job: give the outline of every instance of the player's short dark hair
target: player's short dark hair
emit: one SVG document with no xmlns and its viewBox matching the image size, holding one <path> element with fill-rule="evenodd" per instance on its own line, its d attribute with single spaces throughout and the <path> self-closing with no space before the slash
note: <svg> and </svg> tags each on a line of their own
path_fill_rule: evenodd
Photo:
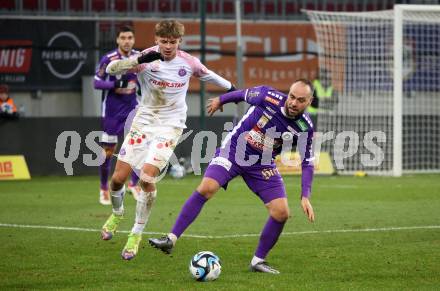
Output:
<svg viewBox="0 0 440 291">
<path fill-rule="evenodd" d="M 307 79 L 303 78 L 300 78 L 296 80 L 292 83 L 294 84 L 298 82 L 302 83 L 310 88 L 311 92 L 311 96 L 314 96 L 314 87 L 311 81 Z"/>
<path fill-rule="evenodd" d="M 132 32 L 134 35 L 134 28 L 132 26 L 128 25 L 122 25 L 124 26 L 120 26 L 117 31 L 116 37 L 119 37 L 120 34 L 126 32 Z"/>
</svg>

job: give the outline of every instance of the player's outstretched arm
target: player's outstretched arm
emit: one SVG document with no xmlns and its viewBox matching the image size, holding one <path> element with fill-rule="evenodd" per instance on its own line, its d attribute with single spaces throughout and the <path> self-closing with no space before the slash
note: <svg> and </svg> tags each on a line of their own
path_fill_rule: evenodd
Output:
<svg viewBox="0 0 440 291">
<path fill-rule="evenodd" d="M 128 59 L 111 61 L 108 65 L 105 72 L 111 75 L 120 75 L 125 74 L 128 70 L 132 69 L 138 65 L 139 64 L 137 58 L 130 58 Z"/>
<path fill-rule="evenodd" d="M 106 69 L 106 72 L 111 75 L 119 75 L 123 74 L 139 65 L 144 63 L 148 63 L 152 62 L 156 60 L 164 60 L 162 55 L 159 53 L 154 51 L 150 51 L 150 52 L 141 55 L 136 58 L 132 58 L 120 60 L 115 60 L 109 63 Z"/>
<path fill-rule="evenodd" d="M 302 197 L 301 200 L 301 205 L 305 214 L 308 218 L 310 222 L 314 222 L 315 218 L 314 211 L 309 199 L 310 198 L 304 197 Z"/>
<path fill-rule="evenodd" d="M 208 103 L 206 107 L 207 109 L 208 115 L 211 116 L 218 110 L 221 110 L 219 111 L 223 112 L 223 107 L 220 101 L 220 99 L 219 97 L 215 97 L 215 98 L 208 99 Z"/>
</svg>

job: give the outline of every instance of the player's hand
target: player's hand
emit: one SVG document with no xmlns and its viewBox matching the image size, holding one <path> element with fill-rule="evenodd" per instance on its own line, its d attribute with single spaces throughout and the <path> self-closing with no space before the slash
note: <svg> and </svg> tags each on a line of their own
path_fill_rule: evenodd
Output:
<svg viewBox="0 0 440 291">
<path fill-rule="evenodd" d="M 123 78 L 120 79 L 115 81 L 114 82 L 114 88 L 127 88 L 128 84 L 129 81 Z"/>
<path fill-rule="evenodd" d="M 301 205 L 305 214 L 308 218 L 310 222 L 314 222 L 315 218 L 313 208 L 308 198 L 304 197 L 302 197 L 301 201 Z"/>
<path fill-rule="evenodd" d="M 164 59 L 162 55 L 159 52 L 151 51 L 146 54 L 144 54 L 138 57 L 138 64 L 147 63 L 148 63 L 152 62 L 156 60 L 160 60 L 164 61 Z"/>
<path fill-rule="evenodd" d="M 209 116 L 212 116 L 216 111 L 220 109 L 221 112 L 223 112 L 223 106 L 220 101 L 220 99 L 219 97 L 215 97 L 215 98 L 208 99 L 208 105 L 206 106 Z"/>
</svg>

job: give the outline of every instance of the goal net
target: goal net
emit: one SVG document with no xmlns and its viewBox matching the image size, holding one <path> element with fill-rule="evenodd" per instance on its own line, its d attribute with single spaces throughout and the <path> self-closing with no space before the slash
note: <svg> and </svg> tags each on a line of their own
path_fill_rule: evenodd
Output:
<svg viewBox="0 0 440 291">
<path fill-rule="evenodd" d="M 356 171 L 364 171 L 368 173 L 399 176 L 404 172 L 440 172 L 440 5 L 396 5 L 393 10 L 353 13 L 343 12 L 305 11 L 312 22 L 315 30 L 319 47 L 319 79 L 324 86 L 332 86 L 333 92 L 331 97 L 320 100 L 317 122 L 319 132 L 334 132 L 333 142 L 323 143 L 322 148 L 331 153 L 339 173 L 352 173 Z"/>
</svg>

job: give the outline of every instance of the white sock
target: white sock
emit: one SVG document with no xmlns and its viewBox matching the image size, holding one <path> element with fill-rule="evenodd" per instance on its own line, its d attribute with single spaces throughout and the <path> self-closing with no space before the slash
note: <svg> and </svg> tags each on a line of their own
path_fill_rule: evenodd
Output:
<svg viewBox="0 0 440 291">
<path fill-rule="evenodd" d="M 167 235 L 169 239 L 173 242 L 173 245 L 175 245 L 177 240 L 177 236 L 175 234 L 171 233 L 170 233 Z"/>
<path fill-rule="evenodd" d="M 264 261 L 265 260 L 255 256 L 252 258 L 251 265 L 254 266 L 260 262 Z"/>
<path fill-rule="evenodd" d="M 111 189 L 110 193 L 113 211 L 114 214 L 120 216 L 122 216 L 124 213 L 124 209 L 123 202 L 125 191 L 125 184 L 120 190 L 112 191 Z"/>
<path fill-rule="evenodd" d="M 136 206 L 136 214 L 135 223 L 133 227 L 131 232 L 137 234 L 141 234 L 145 227 L 148 221 L 151 211 L 153 205 L 156 198 L 157 192 L 156 190 L 151 192 L 146 192 L 142 190 L 138 198 Z"/>
</svg>

